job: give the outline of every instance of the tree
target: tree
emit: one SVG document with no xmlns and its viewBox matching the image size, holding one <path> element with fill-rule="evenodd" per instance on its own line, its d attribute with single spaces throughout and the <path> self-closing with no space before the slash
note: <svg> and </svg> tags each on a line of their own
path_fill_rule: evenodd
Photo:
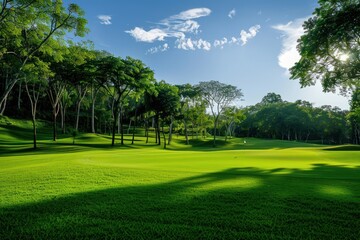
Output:
<svg viewBox="0 0 360 240">
<path fill-rule="evenodd" d="M 127 96 L 133 91 L 143 91 L 147 89 L 151 89 L 154 81 L 153 75 L 153 71 L 145 65 L 142 61 L 128 57 L 125 59 L 118 58 L 111 56 L 107 56 L 100 63 L 98 71 L 103 76 L 99 79 L 106 90 L 112 98 L 113 127 L 112 130 L 112 147 L 115 143 L 115 136 L 116 124 L 119 113 L 120 113 L 121 144 L 123 144 L 123 132 L 121 108 Z"/>
<path fill-rule="evenodd" d="M 360 0 L 319 0 L 319 7 L 315 9 L 313 16 L 304 23 L 305 34 L 298 40 L 298 50 L 301 56 L 300 60 L 290 69 L 292 79 L 299 79 L 302 87 L 312 85 L 317 81 L 321 81 L 324 92 L 333 91 L 339 86 L 344 93 L 348 90 L 354 91 L 359 84 L 360 68 Z"/>
<path fill-rule="evenodd" d="M 351 127 L 352 134 L 351 135 L 352 142 L 355 144 L 360 144 L 360 88 L 355 90 L 352 96 L 352 98 L 350 102 L 350 111 L 347 117 L 350 123 Z"/>
<path fill-rule="evenodd" d="M 267 95 L 262 98 L 261 104 L 266 105 L 268 104 L 279 103 L 283 102 L 281 96 L 281 95 L 274 93 L 268 93 Z"/>
<path fill-rule="evenodd" d="M 190 84 L 185 84 L 181 85 L 176 85 L 176 86 L 179 90 L 180 101 L 180 105 L 181 117 L 183 121 L 184 127 L 186 144 L 188 145 L 189 144 L 188 135 L 188 121 L 190 121 L 191 120 L 192 110 L 195 104 L 196 99 L 200 94 L 199 90 L 197 87 L 193 86 Z"/>
<path fill-rule="evenodd" d="M 236 107 L 232 106 L 230 107 L 226 107 L 223 114 L 224 116 L 224 120 L 223 118 L 226 130 L 225 128 L 225 141 L 227 141 L 228 136 L 232 136 L 236 125 L 237 124 L 241 123 L 245 118 L 245 116 L 242 110 Z"/>
<path fill-rule="evenodd" d="M 170 126 L 173 119 L 173 115 L 177 112 L 180 106 L 180 98 L 178 92 L 178 88 L 169 84 L 164 81 L 159 81 L 161 82 L 155 84 L 155 91 L 152 93 L 146 95 L 145 99 L 147 103 L 146 104 L 149 108 L 149 110 L 153 110 L 155 112 L 156 126 L 157 131 L 158 145 L 161 145 L 160 126 L 160 120 L 162 120 L 162 130 L 164 141 L 164 149 L 166 149 L 166 139 L 165 135 L 164 126 L 166 120 L 170 120 Z"/>
<path fill-rule="evenodd" d="M 6 60 L 13 59 L 19 62 L 12 67 L 16 69 L 13 74 L 6 82 L 2 82 L 2 92 L 0 96 L 0 114 L 4 112 L 5 104 L 8 97 L 15 84 L 21 79 L 21 72 L 26 64 L 38 51 L 51 56 L 57 54 L 53 46 L 60 43 L 63 36 L 68 32 L 74 31 L 75 35 L 82 36 L 88 31 L 85 27 L 87 21 L 83 17 L 84 14 L 81 8 L 75 4 L 70 4 L 66 9 L 61 0 L 56 0 L 22 1 L 18 0 L 10 1 L 2 1 L 0 9 L 0 37 L 1 41 L 0 48 L 0 59 L 6 56 Z"/>
<path fill-rule="evenodd" d="M 44 95 L 48 83 L 46 80 L 54 74 L 50 70 L 48 63 L 46 63 L 37 58 L 33 58 L 31 62 L 29 62 L 25 65 L 23 69 L 25 78 L 25 87 L 29 100 L 31 108 L 32 121 L 33 127 L 33 148 L 36 149 L 37 147 L 37 141 L 36 122 L 37 106 L 40 95 Z"/>
<path fill-rule="evenodd" d="M 210 108 L 213 117 L 214 123 L 213 144 L 214 148 L 216 144 L 216 135 L 218 123 L 219 118 L 224 109 L 229 106 L 234 101 L 244 96 L 241 90 L 234 86 L 222 83 L 213 80 L 208 82 L 200 82 L 198 86 L 200 90 L 203 97 L 207 103 Z"/>
<path fill-rule="evenodd" d="M 92 42 L 81 42 L 76 44 L 69 42 L 68 50 L 64 57 L 63 61 L 61 63 L 61 68 L 58 72 L 58 76 L 63 80 L 61 81 L 66 81 L 75 89 L 76 95 L 75 105 L 76 111 L 75 130 L 78 131 L 81 106 L 83 100 L 88 91 L 89 87 L 91 84 L 91 79 L 94 75 L 93 73 L 94 71 L 91 65 L 92 64 L 88 64 L 89 61 L 95 58 L 94 51 L 91 50 L 92 46 Z"/>
</svg>

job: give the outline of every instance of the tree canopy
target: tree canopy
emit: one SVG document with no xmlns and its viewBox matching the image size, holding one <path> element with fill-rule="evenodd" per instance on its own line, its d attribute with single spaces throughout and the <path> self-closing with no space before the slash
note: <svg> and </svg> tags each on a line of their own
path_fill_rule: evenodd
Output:
<svg viewBox="0 0 360 240">
<path fill-rule="evenodd" d="M 297 48 L 302 58 L 290 69 L 292 79 L 299 79 L 302 87 L 306 86 L 313 85 L 319 80 L 322 84 L 323 90 L 327 92 L 336 90 L 336 88 L 340 88 L 344 94 L 347 91 L 352 91 L 359 86 L 360 68 L 360 0 L 319 0 L 319 7 L 315 9 L 312 17 L 305 21 L 304 26 L 305 34 L 299 39 Z"/>
</svg>

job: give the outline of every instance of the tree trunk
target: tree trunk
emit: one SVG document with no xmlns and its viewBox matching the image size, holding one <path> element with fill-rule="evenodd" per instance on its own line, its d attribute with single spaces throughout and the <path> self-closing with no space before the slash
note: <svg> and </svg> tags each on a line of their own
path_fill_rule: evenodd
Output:
<svg viewBox="0 0 360 240">
<path fill-rule="evenodd" d="M 37 136 L 36 121 L 35 117 L 34 115 L 32 119 L 33 129 L 33 148 L 36 149 L 37 149 Z"/>
<path fill-rule="evenodd" d="M 117 131 L 120 136 L 121 131 L 120 127 L 121 128 L 120 118 L 121 110 L 120 111 L 118 114 L 117 119 L 118 123 L 118 127 Z"/>
<path fill-rule="evenodd" d="M 114 109 L 113 117 L 113 121 L 112 134 L 112 144 L 110 145 L 114 146 L 115 144 L 115 139 L 116 127 L 117 117 L 114 117 L 118 115 L 117 111 Z"/>
<path fill-rule="evenodd" d="M 4 112 L 6 108 L 7 100 L 7 98 L 6 97 L 2 103 L 1 105 L 0 103 L 0 116 L 3 116 Z"/>
<path fill-rule="evenodd" d="M 65 135 L 66 131 L 66 105 L 63 110 L 63 132 Z"/>
<path fill-rule="evenodd" d="M 161 141 L 160 130 L 159 115 L 157 113 L 156 118 L 156 122 L 157 136 L 157 144 L 160 145 L 161 145 Z"/>
<path fill-rule="evenodd" d="M 21 110 L 21 96 L 22 86 L 22 82 L 21 81 L 19 82 L 18 99 L 17 106 L 18 110 Z"/>
<path fill-rule="evenodd" d="M 132 144 L 134 144 L 135 133 L 137 121 L 137 108 L 135 111 L 135 118 L 133 126 L 132 141 L 131 145 Z"/>
<path fill-rule="evenodd" d="M 56 127 L 57 121 L 57 115 L 54 109 L 53 116 L 53 141 L 56 141 L 57 137 L 57 125 Z"/>
<path fill-rule="evenodd" d="M 146 140 L 146 145 L 148 143 L 149 133 L 149 123 L 147 118 L 145 124 L 146 124 L 145 126 L 146 130 L 145 128 Z"/>
<path fill-rule="evenodd" d="M 5 87 L 5 91 L 1 97 L 0 102 L 0 116 L 2 116 L 4 112 L 6 107 L 6 103 L 9 95 L 12 89 L 17 82 L 19 80 L 13 80 L 10 84 L 6 82 Z"/>
<path fill-rule="evenodd" d="M 184 118 L 184 123 L 185 133 L 186 145 L 190 144 L 189 143 L 188 137 L 187 124 L 185 119 Z"/>
<path fill-rule="evenodd" d="M 92 103 L 91 119 L 91 129 L 92 133 L 93 133 L 97 132 L 95 130 L 95 98 L 94 96 Z"/>
<path fill-rule="evenodd" d="M 172 136 L 173 121 L 173 116 L 171 116 L 171 122 L 169 127 L 169 131 L 168 144 L 169 146 L 171 144 Z"/>
<path fill-rule="evenodd" d="M 124 145 L 124 134 L 123 119 L 123 113 L 122 109 L 123 110 L 121 106 L 120 111 L 120 125 L 121 141 L 121 145 Z"/>
<path fill-rule="evenodd" d="M 78 131 L 79 121 L 80 109 L 81 105 L 81 101 L 78 101 L 76 105 L 76 113 L 77 113 L 76 117 L 75 130 Z"/>
<path fill-rule="evenodd" d="M 213 143 L 213 147 L 217 146 L 216 145 L 216 137 L 217 127 L 218 115 L 214 120 L 214 130 Z"/>
<path fill-rule="evenodd" d="M 164 142 L 164 149 L 166 149 L 166 138 L 164 128 L 164 124 L 162 124 L 162 130 Z"/>
</svg>

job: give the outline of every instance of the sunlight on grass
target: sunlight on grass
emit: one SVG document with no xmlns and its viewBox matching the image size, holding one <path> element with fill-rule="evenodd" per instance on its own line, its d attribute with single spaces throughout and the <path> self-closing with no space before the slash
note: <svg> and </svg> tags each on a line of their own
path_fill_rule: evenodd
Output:
<svg viewBox="0 0 360 240">
<path fill-rule="evenodd" d="M 211 139 L 190 141 L 191 145 L 184 145 L 184 137 L 176 137 L 166 151 L 152 141 L 146 145 L 144 136 L 136 136 L 137 143 L 133 145 L 127 139 L 124 146 L 110 147 L 110 140 L 104 135 L 80 134 L 74 146 L 70 137 L 63 136 L 56 142 L 52 142 L 51 137 L 40 129 L 39 150 L 31 150 L 31 142 L 27 140 L 31 133 L 25 123 L 17 123 L 18 127 L 11 125 L 11 131 L 4 131 L 7 127 L 0 130 L 0 170 L 0 229 L 8 229 L 0 233 L 0 239 L 16 239 L 26 236 L 36 239 L 73 239 L 79 236 L 90 239 L 99 239 L 110 232 L 117 236 L 132 236 L 137 239 L 145 237 L 175 239 L 181 236 L 203 239 L 271 239 L 284 237 L 290 239 L 342 239 L 343 235 L 355 240 L 358 235 L 353 229 L 360 229 L 359 212 L 359 167 L 360 152 L 349 148 L 338 148 L 334 151 L 324 151 L 325 146 L 295 142 L 274 140 L 248 139 L 249 144 L 243 145 L 243 139 L 235 138 L 214 148 Z"/>
<path fill-rule="evenodd" d="M 238 191 L 243 190 L 259 187 L 263 184 L 261 179 L 253 177 L 240 177 L 240 178 L 220 180 L 212 182 L 204 183 L 202 187 L 210 191 L 215 190 L 221 189 L 223 190 L 230 189 Z"/>
<path fill-rule="evenodd" d="M 347 196 L 351 195 L 351 192 L 343 187 L 333 186 L 323 186 L 319 189 L 322 194 L 334 196 Z"/>
</svg>

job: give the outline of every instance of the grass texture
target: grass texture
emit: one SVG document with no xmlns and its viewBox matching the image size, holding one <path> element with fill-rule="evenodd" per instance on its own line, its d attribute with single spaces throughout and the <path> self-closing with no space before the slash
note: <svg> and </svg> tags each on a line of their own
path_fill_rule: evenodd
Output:
<svg viewBox="0 0 360 240">
<path fill-rule="evenodd" d="M 39 125 L 39 150 L 31 150 L 31 123 L 24 121 L 3 118 L 0 122 L 0 239 L 355 239 L 360 239 L 360 152 L 358 146 L 326 146 L 274 140 L 246 139 L 246 144 L 240 139 L 231 139 L 226 143 L 220 140 L 217 148 L 211 148 L 212 140 L 190 140 L 190 145 L 184 145 L 184 139 L 175 135 L 173 143 L 165 150 L 155 144 L 152 138 L 147 145 L 143 137 L 137 135 L 135 145 L 130 145 L 130 136 L 126 136 L 125 146 L 110 147 L 110 139 L 108 135 L 81 134 L 72 146 L 72 137 L 59 135 L 60 139 L 56 142 L 51 141 L 51 128 L 44 123 Z"/>
</svg>

